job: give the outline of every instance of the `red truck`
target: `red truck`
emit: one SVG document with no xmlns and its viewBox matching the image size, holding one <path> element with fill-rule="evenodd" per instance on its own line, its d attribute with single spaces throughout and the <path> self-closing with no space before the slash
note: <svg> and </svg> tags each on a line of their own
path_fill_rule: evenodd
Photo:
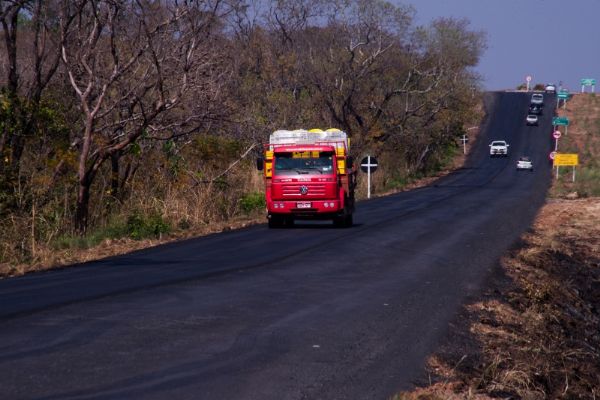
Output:
<svg viewBox="0 0 600 400">
<path fill-rule="evenodd" d="M 294 220 L 305 219 L 314 219 L 318 220 L 331 219 L 337 227 L 352 227 L 355 200 L 354 191 L 356 184 L 356 174 L 352 158 L 349 154 L 349 140 L 346 133 L 338 129 L 329 129 L 325 131 L 318 129 L 311 130 L 277 130 L 270 135 L 269 143 L 265 145 L 263 157 L 258 160 L 257 167 L 264 172 L 265 190 L 268 224 L 271 229 L 294 225 Z"/>
</svg>

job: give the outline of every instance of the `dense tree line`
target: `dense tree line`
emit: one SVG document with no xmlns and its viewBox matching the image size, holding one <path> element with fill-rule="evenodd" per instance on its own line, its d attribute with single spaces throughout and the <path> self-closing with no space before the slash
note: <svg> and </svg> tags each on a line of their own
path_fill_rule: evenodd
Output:
<svg viewBox="0 0 600 400">
<path fill-rule="evenodd" d="M 235 0 L 0 0 L 0 224 L 5 236 L 0 261 L 33 256 L 36 242 L 48 244 L 62 235 L 86 232 L 109 224 L 114 217 L 149 210 L 186 225 L 235 215 L 246 193 L 259 190 L 259 179 L 250 172 L 250 163 L 238 159 L 255 153 L 270 131 L 282 128 L 338 127 L 350 133 L 355 156 L 369 151 L 386 159 L 386 179 L 424 172 L 437 168 L 469 121 L 477 100 L 478 78 L 472 70 L 485 46 L 482 33 L 471 31 L 466 20 L 440 19 L 425 27 L 414 25 L 412 8 L 376 0 L 281 0 L 277 1 Z"/>
</svg>

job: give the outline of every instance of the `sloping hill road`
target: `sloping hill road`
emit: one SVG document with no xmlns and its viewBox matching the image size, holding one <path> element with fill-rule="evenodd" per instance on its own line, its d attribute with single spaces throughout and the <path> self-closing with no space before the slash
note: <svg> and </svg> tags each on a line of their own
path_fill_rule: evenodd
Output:
<svg viewBox="0 0 600 400">
<path fill-rule="evenodd" d="M 491 93 L 486 96 L 490 113 L 466 167 L 438 181 L 434 186 L 359 203 L 353 229 L 334 229 L 326 225 L 300 225 L 294 229 L 270 230 L 264 225 L 180 242 L 61 270 L 0 281 L 0 398 L 15 399 L 385 399 L 423 377 L 425 360 L 446 336 L 448 326 L 469 298 L 481 292 L 503 253 L 527 230 L 544 201 L 551 174 L 548 159 L 554 99 L 549 99 L 539 127 L 524 126 L 529 96 L 522 93 Z M 511 144 L 509 158 L 489 158 L 488 142 L 503 138 Z M 533 173 L 516 171 L 515 164 L 519 155 L 531 155 L 536 169 Z"/>
</svg>

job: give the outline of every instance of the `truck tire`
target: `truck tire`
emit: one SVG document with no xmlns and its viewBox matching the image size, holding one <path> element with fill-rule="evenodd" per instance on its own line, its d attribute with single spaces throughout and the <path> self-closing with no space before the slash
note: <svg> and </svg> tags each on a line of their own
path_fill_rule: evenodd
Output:
<svg viewBox="0 0 600 400">
<path fill-rule="evenodd" d="M 345 220 L 345 227 L 347 227 L 348 228 L 353 226 L 353 214 L 347 214 Z"/>
<path fill-rule="evenodd" d="M 334 222 L 334 226 L 340 228 L 347 228 L 352 226 L 353 224 L 353 215 L 351 214 L 345 214 L 347 215 L 343 215 L 335 217 L 333 221 Z"/>
<path fill-rule="evenodd" d="M 268 226 L 270 229 L 274 229 L 281 228 L 284 226 L 284 218 L 280 216 L 276 215 L 271 215 L 268 219 Z"/>
</svg>

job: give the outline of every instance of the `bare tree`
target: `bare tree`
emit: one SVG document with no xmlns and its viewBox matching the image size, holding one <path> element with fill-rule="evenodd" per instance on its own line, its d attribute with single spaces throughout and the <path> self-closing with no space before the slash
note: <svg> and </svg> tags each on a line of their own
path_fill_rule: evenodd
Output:
<svg viewBox="0 0 600 400">
<path fill-rule="evenodd" d="M 142 137 L 167 138 L 188 133 L 196 129 L 199 123 L 213 117 L 213 108 L 219 95 L 219 84 L 223 73 L 221 60 L 214 50 L 221 13 L 226 12 L 224 3 L 217 1 L 190 1 L 181 5 L 177 2 L 85 0 L 80 2 L 80 10 L 76 19 L 76 29 L 63 39 L 62 58 L 68 72 L 69 80 L 78 98 L 84 118 L 79 137 L 78 186 L 75 227 L 81 234 L 87 229 L 90 189 L 97 173 L 106 160 L 112 158 L 114 167 L 119 154 Z"/>
</svg>

